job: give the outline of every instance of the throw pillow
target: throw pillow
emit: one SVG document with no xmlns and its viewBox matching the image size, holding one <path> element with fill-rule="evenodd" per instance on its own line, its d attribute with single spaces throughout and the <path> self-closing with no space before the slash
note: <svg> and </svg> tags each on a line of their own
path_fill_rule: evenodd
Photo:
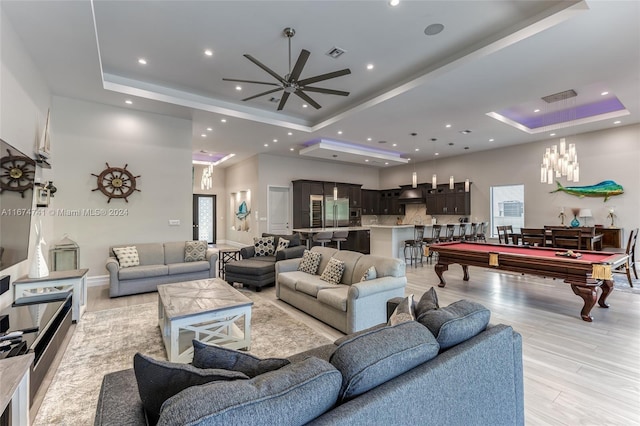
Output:
<svg viewBox="0 0 640 426">
<path fill-rule="evenodd" d="M 280 237 L 278 241 L 278 246 L 277 244 L 276 252 L 280 251 L 288 247 L 289 247 L 290 241 L 281 237 Z"/>
<path fill-rule="evenodd" d="M 410 294 L 408 297 L 404 298 L 402 302 L 397 306 L 392 314 L 389 319 L 388 325 L 393 326 L 401 323 L 415 320 L 413 294 Z"/>
<path fill-rule="evenodd" d="M 343 380 L 340 397 L 340 401 L 344 402 L 370 390 L 385 382 L 394 378 L 437 356 L 439 349 L 437 341 L 428 329 L 414 321 L 410 321 L 393 326 L 372 329 L 369 333 L 360 334 L 342 343 L 331 356 L 330 361 L 342 374 Z"/>
<path fill-rule="evenodd" d="M 128 247 L 112 248 L 117 258 L 121 268 L 133 267 L 139 265 L 139 257 L 136 246 L 130 246 Z"/>
<path fill-rule="evenodd" d="M 321 275 L 320 279 L 333 284 L 339 284 L 345 269 L 345 264 L 344 262 L 334 258 L 331 258 L 328 263 Z"/>
<path fill-rule="evenodd" d="M 417 321 L 427 327 L 433 334 L 436 338 L 442 349 L 446 349 L 460 343 L 473 337 L 486 329 L 490 319 L 490 311 L 481 304 L 467 300 L 461 300 L 451 304 L 444 308 L 428 310 L 417 317 Z"/>
<path fill-rule="evenodd" d="M 274 358 L 261 359 L 252 355 L 243 352 L 214 345 L 209 345 L 193 339 L 194 352 L 192 365 L 199 368 L 210 369 L 222 369 L 242 372 L 251 378 L 257 376 L 266 372 L 276 370 L 290 363 L 288 359 Z"/>
<path fill-rule="evenodd" d="M 188 364 L 180 364 L 155 360 L 139 353 L 134 356 L 134 370 L 141 400 L 145 409 L 149 424 L 156 424 L 160 415 L 161 407 L 164 401 L 177 394 L 188 387 L 205 384 L 214 381 L 225 381 L 250 378 L 246 375 L 240 372 L 217 369 L 200 369 Z"/>
<path fill-rule="evenodd" d="M 312 252 L 308 250 L 305 250 L 301 259 L 300 263 L 298 267 L 298 271 L 305 272 L 314 275 L 316 275 L 321 259 L 321 253 L 317 252 Z"/>
<path fill-rule="evenodd" d="M 415 308 L 415 317 L 417 318 L 423 313 L 433 309 L 438 309 L 439 305 L 437 295 L 434 287 L 431 287 L 428 291 L 424 293 Z"/>
<path fill-rule="evenodd" d="M 360 281 L 362 282 L 365 281 L 372 280 L 377 278 L 377 272 L 375 268 L 375 266 L 370 266 L 367 270 L 363 275 Z"/>
<path fill-rule="evenodd" d="M 185 246 L 185 253 L 184 262 L 190 262 L 201 261 L 205 260 L 206 253 L 208 246 L 207 241 L 186 241 Z"/>
<path fill-rule="evenodd" d="M 275 252 L 274 241 L 274 237 L 254 237 L 255 257 L 264 256 L 272 256 Z"/>
</svg>

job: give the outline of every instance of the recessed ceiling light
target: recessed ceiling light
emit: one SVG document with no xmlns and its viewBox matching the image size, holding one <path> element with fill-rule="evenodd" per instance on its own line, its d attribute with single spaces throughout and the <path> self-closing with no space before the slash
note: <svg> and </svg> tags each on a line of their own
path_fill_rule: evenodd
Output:
<svg viewBox="0 0 640 426">
<path fill-rule="evenodd" d="M 303 108 L 307 108 L 309 106 L 307 104 L 303 104 L 302 106 Z"/>
<path fill-rule="evenodd" d="M 395 147 L 397 146 L 397 143 L 393 143 L 392 146 Z"/>
<path fill-rule="evenodd" d="M 226 123 L 228 121 L 225 119 L 221 119 L 222 124 L 223 123 Z"/>
<path fill-rule="evenodd" d="M 292 132 L 288 132 L 287 134 L 288 136 L 292 136 L 293 133 Z"/>
<path fill-rule="evenodd" d="M 601 96 L 605 96 L 609 94 L 609 92 L 607 91 L 605 91 L 601 93 Z"/>
<path fill-rule="evenodd" d="M 210 127 L 206 128 L 207 131 L 211 132 L 213 129 Z"/>
<path fill-rule="evenodd" d="M 368 136 L 367 141 L 372 141 L 372 139 L 373 138 L 369 137 Z"/>
<path fill-rule="evenodd" d="M 288 150 L 293 151 L 294 151 L 294 148 L 293 147 Z"/>
<path fill-rule="evenodd" d="M 390 163 L 386 162 L 383 164 L 387 165 Z"/>
<path fill-rule="evenodd" d="M 234 88 L 238 91 L 241 91 L 242 89 L 242 87 L 238 85 Z"/>
<path fill-rule="evenodd" d="M 419 148 L 415 148 L 415 150 L 417 153 L 420 149 Z"/>
<path fill-rule="evenodd" d="M 446 124 L 445 128 L 446 126 L 446 128 L 450 128 L 453 126 L 450 124 Z"/>
<path fill-rule="evenodd" d="M 213 55 L 213 51 L 209 49 L 205 49 L 204 52 L 205 55 L 207 56 L 211 56 Z"/>
<path fill-rule="evenodd" d="M 342 135 L 343 133 L 341 130 L 337 132 L 339 135 Z"/>
<path fill-rule="evenodd" d="M 203 133 L 202 135 L 201 133 L 201 137 L 205 138 L 207 135 Z"/>
<path fill-rule="evenodd" d="M 276 143 L 278 142 L 278 139 L 273 139 L 273 142 Z"/>
<path fill-rule="evenodd" d="M 365 162 L 369 162 L 369 159 L 365 159 Z"/>
<path fill-rule="evenodd" d="M 129 105 L 133 104 L 133 101 L 128 99 L 124 101 L 126 102 L 125 103 Z"/>
<path fill-rule="evenodd" d="M 613 124 L 621 124 L 621 121 L 619 120 L 616 121 L 615 120 Z"/>
<path fill-rule="evenodd" d="M 268 147 L 269 146 L 266 142 L 264 145 L 264 147 Z"/>
<path fill-rule="evenodd" d="M 439 23 L 434 23 L 436 24 L 431 24 L 426 27 L 424 31 L 424 35 L 431 36 L 436 35 L 443 31 L 444 29 L 444 25 Z"/>
<path fill-rule="evenodd" d="M 434 155 L 437 156 L 440 154 L 437 152 L 435 152 Z"/>
<path fill-rule="evenodd" d="M 366 70 L 371 70 L 375 67 L 374 66 L 373 64 L 367 64 L 366 68 L 368 69 Z"/>
<path fill-rule="evenodd" d="M 399 5 L 400 1 L 401 0 L 390 0 L 389 3 L 390 6 L 394 7 Z"/>
<path fill-rule="evenodd" d="M 540 112 L 540 109 L 536 109 L 532 112 L 536 113 Z"/>
<path fill-rule="evenodd" d="M 556 133 L 551 133 L 549 136 L 554 137 L 552 136 L 556 136 Z"/>
<path fill-rule="evenodd" d="M 490 137 L 489 142 L 494 142 L 494 140 L 495 139 L 491 138 Z"/>
<path fill-rule="evenodd" d="M 142 58 L 139 58 L 138 61 L 138 63 L 142 65 L 146 65 L 147 63 L 146 59 Z"/>
</svg>

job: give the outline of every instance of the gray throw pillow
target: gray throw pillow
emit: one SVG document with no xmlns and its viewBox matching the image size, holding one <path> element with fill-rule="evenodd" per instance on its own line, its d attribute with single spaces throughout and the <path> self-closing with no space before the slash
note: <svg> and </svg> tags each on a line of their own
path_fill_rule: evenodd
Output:
<svg viewBox="0 0 640 426">
<path fill-rule="evenodd" d="M 117 258 L 120 268 L 124 268 L 136 266 L 139 266 L 139 257 L 138 252 L 136 246 L 125 247 L 113 248 L 113 251 Z"/>
<path fill-rule="evenodd" d="M 437 356 L 439 349 L 437 341 L 428 329 L 414 321 L 373 329 L 369 333 L 360 334 L 342 343 L 331 356 L 330 361 L 342 374 L 343 378 L 340 400 L 344 402 L 370 390 L 385 382 L 394 378 Z"/>
<path fill-rule="evenodd" d="M 159 422 L 160 426 L 179 425 L 275 425 L 306 424 L 333 407 L 337 400 L 342 380 L 340 373 L 329 363 L 314 357 L 310 357 L 248 380 L 240 380 L 232 382 L 217 382 L 189 388 L 169 399 L 163 406 Z"/>
<path fill-rule="evenodd" d="M 261 359 L 252 355 L 239 351 L 218 346 L 209 345 L 193 339 L 194 352 L 192 365 L 199 368 L 208 369 L 222 369 L 242 372 L 251 378 L 264 373 L 278 369 L 291 363 L 288 359 L 274 358 Z"/>
<path fill-rule="evenodd" d="M 473 337 L 486 329 L 490 319 L 490 311 L 481 304 L 467 300 L 461 300 L 451 304 L 447 307 L 429 310 L 421 314 L 417 317 L 417 321 L 424 325 L 431 331 L 436 338 L 442 349 L 446 349 L 460 343 Z"/>
<path fill-rule="evenodd" d="M 430 310 L 439 308 L 438 298 L 434 287 L 431 287 L 428 291 L 424 293 L 420 299 L 415 307 L 415 314 L 416 318 L 420 316 L 423 313 Z"/>
<path fill-rule="evenodd" d="M 216 381 L 225 381 L 250 378 L 246 375 L 240 372 L 217 369 L 200 369 L 188 364 L 179 364 L 166 361 L 159 361 L 138 353 L 134 357 L 134 369 L 140 397 L 144 407 L 149 424 L 157 424 L 162 404 L 169 398 L 190 387 Z"/>
<path fill-rule="evenodd" d="M 187 262 L 203 261 L 206 257 L 206 253 L 208 246 L 207 241 L 185 241 L 185 252 L 184 261 Z"/>
<path fill-rule="evenodd" d="M 254 241 L 255 255 L 256 257 L 265 256 L 272 256 L 275 252 L 274 237 L 254 237 Z"/>
<path fill-rule="evenodd" d="M 392 314 L 389 318 L 388 325 L 393 326 L 401 323 L 415 320 L 414 307 L 413 294 L 410 294 L 408 297 L 404 298 L 402 302 L 397 306 Z"/>
</svg>

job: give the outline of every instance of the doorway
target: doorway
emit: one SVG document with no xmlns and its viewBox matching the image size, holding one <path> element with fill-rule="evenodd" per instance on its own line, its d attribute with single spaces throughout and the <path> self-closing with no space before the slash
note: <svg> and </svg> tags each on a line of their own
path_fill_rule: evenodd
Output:
<svg viewBox="0 0 640 426">
<path fill-rule="evenodd" d="M 203 241 L 207 241 L 208 244 L 215 244 L 216 240 L 216 195 L 211 195 L 193 194 L 193 240 Z"/>
<path fill-rule="evenodd" d="M 291 233 L 290 224 L 290 192 L 289 187 L 273 186 L 268 186 L 268 232 L 275 234 L 286 235 Z"/>
</svg>

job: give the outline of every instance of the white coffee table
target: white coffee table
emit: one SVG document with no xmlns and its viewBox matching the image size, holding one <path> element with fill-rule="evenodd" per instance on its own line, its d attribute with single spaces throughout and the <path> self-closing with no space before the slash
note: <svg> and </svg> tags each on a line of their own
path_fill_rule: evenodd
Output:
<svg viewBox="0 0 640 426">
<path fill-rule="evenodd" d="M 252 301 L 223 280 L 215 278 L 161 285 L 158 286 L 158 320 L 169 361 L 187 363 L 191 361 L 193 356 L 192 338 L 206 343 L 213 343 L 232 349 L 249 349 L 251 341 L 251 313 Z"/>
</svg>

